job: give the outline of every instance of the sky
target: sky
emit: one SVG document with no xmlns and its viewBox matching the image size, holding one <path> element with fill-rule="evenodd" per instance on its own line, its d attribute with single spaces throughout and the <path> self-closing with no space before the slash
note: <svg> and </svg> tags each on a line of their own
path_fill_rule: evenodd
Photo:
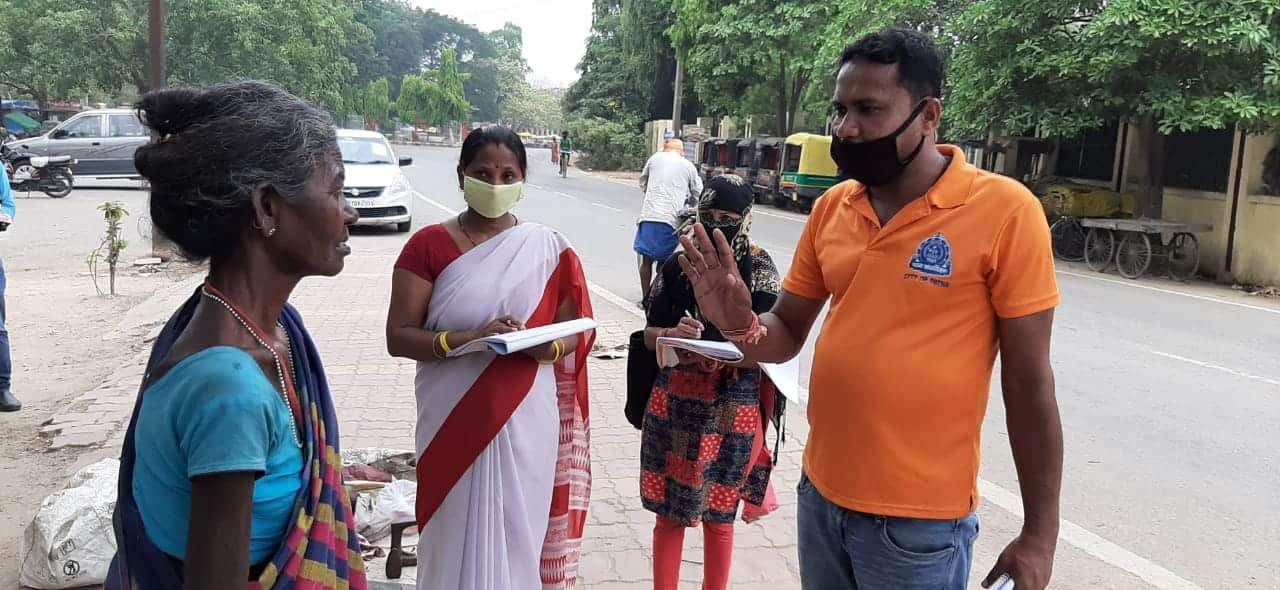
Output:
<svg viewBox="0 0 1280 590">
<path fill-rule="evenodd" d="M 551 87 L 567 87 L 578 78 L 576 67 L 583 54 L 591 26 L 592 0 L 409 0 L 410 4 L 455 17 L 486 32 L 501 28 L 505 22 L 512 22 L 521 27 L 524 35 L 524 54 L 531 69 L 530 81 L 536 85 Z"/>
</svg>

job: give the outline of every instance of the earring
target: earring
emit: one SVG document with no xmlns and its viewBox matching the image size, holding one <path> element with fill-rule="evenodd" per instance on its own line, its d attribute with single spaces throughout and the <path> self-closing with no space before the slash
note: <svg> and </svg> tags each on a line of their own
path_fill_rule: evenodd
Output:
<svg viewBox="0 0 1280 590">
<path fill-rule="evenodd" d="M 277 229 L 276 227 L 272 227 L 266 231 L 266 237 L 270 238 L 274 236 L 276 233 Z"/>
</svg>

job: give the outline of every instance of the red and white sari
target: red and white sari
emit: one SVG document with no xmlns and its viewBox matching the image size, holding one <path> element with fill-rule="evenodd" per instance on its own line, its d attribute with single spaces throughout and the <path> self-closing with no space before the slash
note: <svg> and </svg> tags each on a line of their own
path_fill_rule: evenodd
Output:
<svg viewBox="0 0 1280 590">
<path fill-rule="evenodd" d="M 418 555 L 418 589 L 463 590 L 512 590 L 573 588 L 577 585 L 579 556 L 590 493 L 587 357 L 594 341 L 593 332 L 582 335 L 575 353 L 553 366 L 543 366 L 524 355 L 471 354 L 439 362 L 419 363 L 416 378 L 418 475 L 417 518 L 421 536 Z M 523 223 L 494 237 L 451 262 L 436 279 L 425 326 L 429 330 L 481 327 L 502 314 L 525 319 L 528 328 L 553 323 L 562 301 L 576 301 L 580 317 L 591 317 L 592 310 L 580 260 L 564 237 L 538 224 Z"/>
</svg>

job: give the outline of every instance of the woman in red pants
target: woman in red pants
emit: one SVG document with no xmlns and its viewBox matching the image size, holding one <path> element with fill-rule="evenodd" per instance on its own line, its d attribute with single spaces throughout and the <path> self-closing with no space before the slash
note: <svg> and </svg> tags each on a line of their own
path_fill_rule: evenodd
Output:
<svg viewBox="0 0 1280 590">
<path fill-rule="evenodd" d="M 663 369 L 656 378 L 643 424 L 641 490 L 643 506 L 657 515 L 653 541 L 655 589 L 677 589 L 685 528 L 701 525 L 704 532 L 704 590 L 719 590 L 728 586 L 733 544 L 733 525 L 741 499 L 747 501 L 743 519 L 757 519 L 772 502 L 765 501 L 772 464 L 764 444 L 764 429 L 775 408 L 775 389 L 756 364 L 725 365 L 694 356 L 683 356 L 677 366 Z M 731 245 L 741 275 L 753 292 L 753 308 L 762 314 L 773 306 L 780 288 L 779 274 L 768 253 L 747 238 L 753 191 L 738 175 L 721 175 L 706 183 L 699 205 L 699 219 L 709 230 L 719 229 Z M 727 339 L 717 327 L 703 324 L 690 283 L 673 256 L 662 268 L 661 276 L 653 283 L 645 340 L 651 350 L 661 336 L 723 341 Z"/>
</svg>

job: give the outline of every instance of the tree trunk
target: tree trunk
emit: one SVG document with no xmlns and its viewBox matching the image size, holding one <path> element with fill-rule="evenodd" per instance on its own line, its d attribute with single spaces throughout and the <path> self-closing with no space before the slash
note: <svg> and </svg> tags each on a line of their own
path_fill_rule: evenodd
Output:
<svg viewBox="0 0 1280 590">
<path fill-rule="evenodd" d="M 1164 151 L 1165 137 L 1159 130 L 1157 121 L 1151 115 L 1143 119 L 1140 127 L 1145 148 L 1147 181 L 1144 190 L 1138 195 L 1137 216 L 1155 219 L 1161 218 L 1162 214 L 1164 179 L 1164 163 L 1165 155 Z"/>
<path fill-rule="evenodd" d="M 786 134 L 788 136 L 793 132 L 795 128 L 802 94 L 807 83 L 808 74 L 805 71 L 801 70 L 795 73 L 791 86 L 791 92 L 788 107 L 788 114 Z"/>
<path fill-rule="evenodd" d="M 785 61 L 779 61 L 779 68 L 778 91 L 776 101 L 776 115 L 777 119 L 775 127 L 779 132 L 781 136 L 785 137 L 789 135 L 787 116 L 788 112 L 787 108 L 788 104 L 787 97 L 787 70 Z"/>
</svg>

